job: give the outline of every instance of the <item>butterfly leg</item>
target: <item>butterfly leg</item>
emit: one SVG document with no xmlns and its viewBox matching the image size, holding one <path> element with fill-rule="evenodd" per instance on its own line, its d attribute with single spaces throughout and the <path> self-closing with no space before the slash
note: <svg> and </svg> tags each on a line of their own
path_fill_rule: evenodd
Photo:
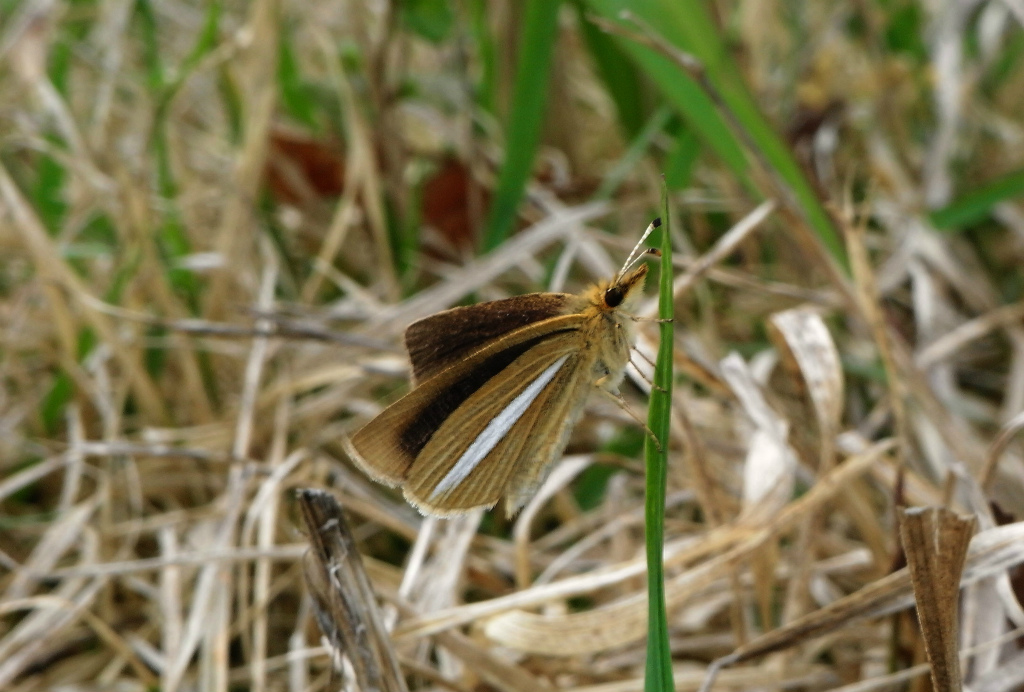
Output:
<svg viewBox="0 0 1024 692">
<path fill-rule="evenodd" d="M 646 356 L 648 355 L 638 348 L 634 348 L 630 353 L 630 361 L 643 379 L 643 381 L 650 385 L 651 389 L 655 389 L 660 392 L 666 391 L 665 387 L 660 387 L 649 380 L 633 358 L 633 354 L 635 353 L 641 357 L 646 363 L 652 367 L 658 367 L 653 363 L 655 362 Z"/>
<path fill-rule="evenodd" d="M 656 384 L 650 379 L 647 376 L 637 363 L 631 358 L 629 362 L 633 365 L 636 372 L 651 388 L 663 392 L 667 391 L 664 388 Z M 650 363 L 649 358 L 643 357 L 646 362 Z"/>
<path fill-rule="evenodd" d="M 651 439 L 653 441 L 659 452 L 663 451 L 661 444 L 657 437 L 644 421 L 630 408 L 620 393 L 610 391 L 600 386 L 600 380 L 597 381 L 598 390 L 608 397 L 625 412 L 637 422 Z"/>
<path fill-rule="evenodd" d="M 630 319 L 635 322 L 642 322 L 665 323 L 674 323 L 674 318 L 663 319 L 661 318 L 647 317 L 631 315 Z"/>
</svg>

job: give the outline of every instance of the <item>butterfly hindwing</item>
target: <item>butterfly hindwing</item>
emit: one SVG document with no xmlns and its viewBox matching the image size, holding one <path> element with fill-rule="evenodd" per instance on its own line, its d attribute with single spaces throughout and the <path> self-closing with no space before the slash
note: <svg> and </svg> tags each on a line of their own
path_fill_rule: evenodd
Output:
<svg viewBox="0 0 1024 692">
<path fill-rule="evenodd" d="M 575 356 L 551 385 L 542 399 L 536 402 L 534 419 L 520 421 L 510 434 L 514 439 L 522 441 L 514 449 L 510 448 L 493 463 L 508 467 L 508 472 L 503 475 L 500 486 L 493 484 L 485 469 L 479 470 L 479 477 L 471 476 L 466 492 L 473 492 L 470 488 L 477 486 L 494 490 L 505 499 L 506 514 L 511 517 L 525 502 L 543 480 L 565 447 L 570 433 L 578 415 L 573 410 L 581 412 L 588 392 L 579 392 L 581 388 L 588 390 L 590 385 L 585 376 L 585 367 L 581 367 L 579 356 Z"/>
<path fill-rule="evenodd" d="M 588 368 L 584 365 L 576 365 L 573 379 L 559 384 L 566 391 L 550 408 L 531 435 L 532 445 L 517 466 L 504 491 L 506 513 L 511 517 L 533 495 L 545 479 L 553 464 L 565 449 L 570 434 L 583 411 L 589 390 L 594 387 L 587 377 Z M 579 389 L 587 390 L 580 394 Z"/>
<path fill-rule="evenodd" d="M 574 392 L 574 382 L 580 379 L 579 354 L 581 345 L 579 332 L 558 332 L 519 356 L 503 373 L 501 378 L 490 382 L 472 395 L 444 423 L 413 465 L 404 488 L 406 496 L 412 503 L 434 514 L 454 513 L 495 504 L 515 481 L 515 476 L 533 465 L 532 451 L 537 445 L 538 430 L 548 426 L 553 415 Z"/>
<path fill-rule="evenodd" d="M 413 388 L 410 392 L 387 408 L 352 436 L 347 445 L 349 453 L 359 466 L 375 480 L 394 486 L 405 481 L 414 462 L 441 427 L 466 401 L 524 354 L 561 334 L 578 332 L 581 321 L 579 315 L 567 315 L 542 321 L 522 328 L 478 350 L 470 356 L 452 364 Z"/>
<path fill-rule="evenodd" d="M 446 310 L 412 323 L 405 332 L 405 341 L 412 365 L 414 382 L 420 383 L 463 359 L 494 340 L 523 327 L 564 314 L 565 305 L 572 296 L 558 293 L 535 293 Z"/>
</svg>

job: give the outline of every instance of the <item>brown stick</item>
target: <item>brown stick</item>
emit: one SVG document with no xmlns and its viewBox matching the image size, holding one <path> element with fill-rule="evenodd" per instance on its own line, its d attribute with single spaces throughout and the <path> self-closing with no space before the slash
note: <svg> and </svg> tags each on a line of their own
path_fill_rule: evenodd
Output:
<svg viewBox="0 0 1024 692">
<path fill-rule="evenodd" d="M 339 504 L 331 494 L 322 490 L 304 489 L 298 492 L 299 502 L 309 535 L 311 549 L 304 557 L 305 578 L 313 599 L 315 613 L 319 626 L 337 653 L 347 656 L 353 668 L 359 689 L 387 692 L 407 692 L 407 686 L 389 636 L 386 631 L 376 599 L 349 527 Z"/>
</svg>

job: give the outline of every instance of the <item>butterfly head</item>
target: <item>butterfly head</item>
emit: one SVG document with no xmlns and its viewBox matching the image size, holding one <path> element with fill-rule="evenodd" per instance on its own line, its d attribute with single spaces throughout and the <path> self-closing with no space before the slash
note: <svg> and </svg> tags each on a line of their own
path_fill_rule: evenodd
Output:
<svg viewBox="0 0 1024 692">
<path fill-rule="evenodd" d="M 617 273 L 609 285 L 603 288 L 600 300 L 596 302 L 599 308 L 608 311 L 618 310 L 625 305 L 625 310 L 629 311 L 642 292 L 648 267 L 642 263 L 646 255 L 653 254 L 660 257 L 660 252 L 653 248 L 648 248 L 645 252 L 640 250 L 644 242 L 653 231 L 661 225 L 661 221 L 658 217 L 647 228 L 629 255 L 621 270 Z"/>
<path fill-rule="evenodd" d="M 641 265 L 632 271 L 624 275 L 618 277 L 605 287 L 601 293 L 599 306 L 607 310 L 617 310 L 624 307 L 628 310 L 637 300 L 642 293 L 648 269 L 647 265 Z"/>
</svg>

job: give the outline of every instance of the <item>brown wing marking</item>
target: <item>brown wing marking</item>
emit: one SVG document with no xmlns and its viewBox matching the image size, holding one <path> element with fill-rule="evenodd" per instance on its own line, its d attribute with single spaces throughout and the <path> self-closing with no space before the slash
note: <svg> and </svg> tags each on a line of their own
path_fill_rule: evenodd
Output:
<svg viewBox="0 0 1024 692">
<path fill-rule="evenodd" d="M 413 368 L 414 382 L 421 382 L 460 361 L 489 342 L 516 330 L 549 318 L 563 315 L 566 303 L 572 296 L 558 293 L 535 293 L 446 310 L 410 324 L 405 333 L 405 342 Z"/>
</svg>

